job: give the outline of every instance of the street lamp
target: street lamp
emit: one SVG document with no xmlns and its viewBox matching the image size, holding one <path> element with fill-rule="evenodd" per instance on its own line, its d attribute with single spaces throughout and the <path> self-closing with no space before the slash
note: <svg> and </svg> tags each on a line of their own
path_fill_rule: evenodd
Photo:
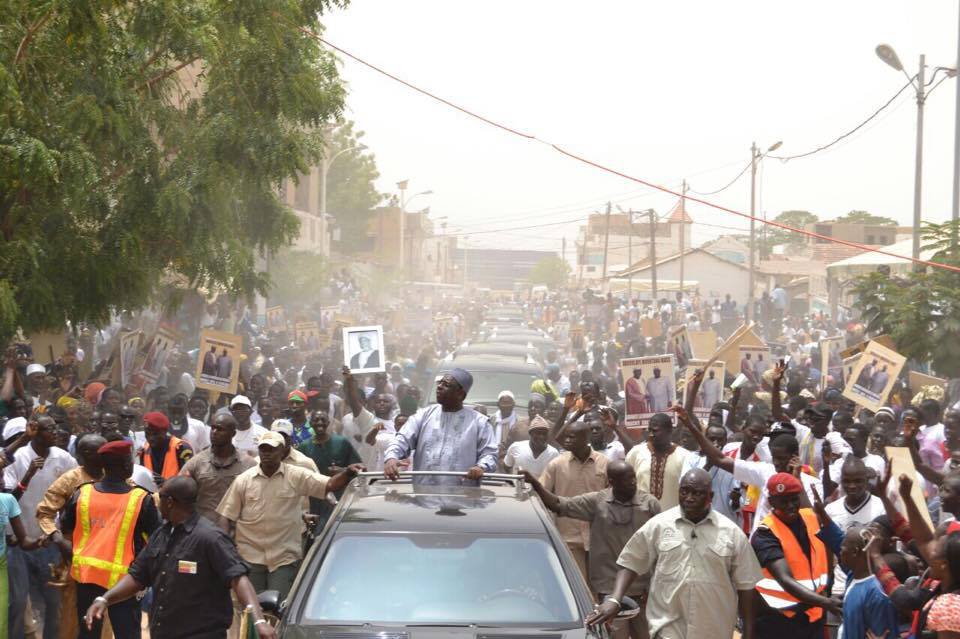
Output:
<svg viewBox="0 0 960 639">
<path fill-rule="evenodd" d="M 889 44 L 879 44 L 875 50 L 877 55 L 882 61 L 895 70 L 903 72 L 908 78 L 916 93 L 917 113 L 914 190 L 912 242 L 912 255 L 913 259 L 919 259 L 920 247 L 920 238 L 922 194 L 923 127 L 924 123 L 924 106 L 926 97 L 925 76 L 925 55 L 921 54 L 919 58 L 919 71 L 913 78 L 906 72 L 896 52 Z M 914 263 L 914 270 L 920 270 L 920 264 Z"/>
<path fill-rule="evenodd" d="M 397 183 L 397 187 L 400 192 L 399 238 L 400 239 L 399 250 L 399 267 L 402 273 L 406 265 L 405 258 L 405 218 L 406 206 L 414 199 L 419 196 L 433 194 L 432 190 L 428 190 L 420 192 L 414 195 L 407 201 L 405 195 L 407 189 L 409 180 L 402 180 Z"/>
<path fill-rule="evenodd" d="M 747 303 L 746 316 L 747 321 L 754 319 L 756 264 L 756 231 L 755 226 L 756 176 L 757 162 L 762 160 L 764 156 L 780 148 L 782 141 L 777 141 L 768 148 L 764 153 L 760 153 L 755 142 L 751 147 L 751 176 L 750 199 L 750 226 L 749 259 L 748 299 Z"/>
</svg>

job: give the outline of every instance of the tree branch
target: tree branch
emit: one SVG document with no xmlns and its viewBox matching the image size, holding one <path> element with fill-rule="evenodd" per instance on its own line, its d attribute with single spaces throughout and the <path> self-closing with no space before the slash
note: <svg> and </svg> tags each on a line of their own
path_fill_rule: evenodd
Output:
<svg viewBox="0 0 960 639">
<path fill-rule="evenodd" d="M 47 13 L 27 29 L 27 33 L 21 41 L 17 49 L 14 60 L 14 66 L 20 63 L 25 55 L 27 48 L 35 35 L 53 16 L 55 12 L 52 7 Z"/>
<path fill-rule="evenodd" d="M 139 86 L 138 89 L 148 89 L 157 83 L 163 80 L 196 61 L 201 57 L 199 56 L 195 56 L 188 60 L 155 76 Z"/>
</svg>

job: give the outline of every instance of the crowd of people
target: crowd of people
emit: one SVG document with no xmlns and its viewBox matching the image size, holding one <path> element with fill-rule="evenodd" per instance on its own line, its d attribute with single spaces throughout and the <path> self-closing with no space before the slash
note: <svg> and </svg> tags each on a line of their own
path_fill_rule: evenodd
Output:
<svg viewBox="0 0 960 639">
<path fill-rule="evenodd" d="M 286 309 L 291 322 L 269 331 L 256 324 L 246 308 L 219 301 L 175 316 L 123 315 L 45 366 L 22 343 L 7 350 L 0 399 L 3 441 L 0 522 L 9 527 L 0 556 L 0 637 L 139 637 L 144 611 L 153 637 L 222 637 L 237 626 L 237 610 L 249 607 L 259 636 L 275 635 L 255 600 L 259 591 L 289 592 L 304 552 L 353 478 L 366 468 L 396 479 L 402 471 L 459 471 L 465 476 L 430 481 L 474 484 L 495 470 L 521 474 L 556 518 L 557 528 L 597 601 L 591 624 L 614 622 L 614 633 L 630 637 L 691 638 L 823 638 L 827 632 L 851 639 L 960 635 L 960 522 L 960 403 L 955 386 L 910 388 L 904 375 L 876 412 L 860 407 L 842 395 L 843 378 L 820 371 L 822 340 L 840 337 L 850 346 L 868 337 L 855 321 L 793 312 L 782 288 L 761 296 L 751 314 L 775 364 L 762 370 L 751 367 L 743 385 L 697 369 L 678 393 L 657 368 L 640 394 L 621 373 L 620 359 L 673 353 L 667 337 L 677 326 L 715 331 L 718 347 L 744 322 L 744 310 L 727 296 L 722 302 L 682 293 L 655 302 L 569 290 L 514 303 L 526 325 L 556 339 L 524 408 L 506 387 L 493 408 L 471 403 L 472 372 L 457 367 L 437 377 L 441 361 L 465 340 L 488 332 L 481 300 L 441 299 L 426 307 L 416 298 L 392 308 L 376 303 L 346 271 L 333 276 L 326 299 Z M 130 329 L 149 330 L 150 322 L 174 324 L 181 338 L 155 382 L 119 385 L 109 363 L 117 340 Z M 219 365 L 196 351 L 203 327 L 240 334 L 244 343 L 236 394 L 198 389 L 196 368 Z M 345 365 L 337 318 L 384 327 L 383 372 L 361 376 Z M 915 471 L 894 477 L 887 447 L 908 449 Z M 293 326 L 314 321 L 327 339 L 299 341 Z M 640 428 L 627 428 L 625 415 L 648 408 L 652 415 Z M 659 337 L 643 335 L 651 320 L 660 324 Z M 637 610 L 628 620 L 617 615 L 633 601 Z M 710 409 L 704 424 L 693 409 Z M 79 373 L 87 356 L 90 374 Z"/>
</svg>

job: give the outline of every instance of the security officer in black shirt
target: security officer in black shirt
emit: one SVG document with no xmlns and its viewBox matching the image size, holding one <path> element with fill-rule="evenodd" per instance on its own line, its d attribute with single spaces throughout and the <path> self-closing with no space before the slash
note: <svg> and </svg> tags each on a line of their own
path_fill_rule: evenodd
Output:
<svg viewBox="0 0 960 639">
<path fill-rule="evenodd" d="M 224 639 L 233 619 L 233 605 L 229 594 L 232 587 L 242 605 L 253 607 L 256 631 L 261 639 L 276 639 L 276 632 L 263 617 L 255 591 L 247 576 L 248 568 L 239 555 L 233 542 L 223 531 L 196 512 L 197 484 L 191 477 L 177 476 L 166 481 L 159 492 L 160 513 L 167 522 L 153 533 L 143 551 L 138 554 L 126 575 L 111 589 L 95 600 L 86 613 L 85 621 L 88 627 L 102 618 L 109 605 L 128 599 L 150 585 L 153 589 L 153 601 L 149 614 L 150 634 L 153 639 Z"/>
</svg>

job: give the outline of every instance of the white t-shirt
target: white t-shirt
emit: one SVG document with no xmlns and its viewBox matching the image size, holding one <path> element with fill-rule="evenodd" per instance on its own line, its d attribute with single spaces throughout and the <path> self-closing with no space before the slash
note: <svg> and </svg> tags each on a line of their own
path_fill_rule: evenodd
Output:
<svg viewBox="0 0 960 639">
<path fill-rule="evenodd" d="M 258 443 L 261 436 L 269 431 L 268 430 L 251 422 L 250 428 L 246 430 L 237 430 L 232 442 L 235 448 L 241 453 L 245 453 L 253 458 L 258 458 Z"/>
<path fill-rule="evenodd" d="M 528 470 L 534 477 L 540 478 L 548 463 L 560 455 L 557 449 L 548 444 L 538 457 L 535 457 L 531 449 L 529 440 L 514 442 L 507 450 L 503 462 L 504 466 L 512 471 Z"/>
<path fill-rule="evenodd" d="M 195 455 L 196 454 L 210 447 L 210 428 L 201 421 L 188 416 L 186 417 L 188 425 L 185 433 L 178 437 L 190 445 Z"/>
<path fill-rule="evenodd" d="M 133 472 L 131 478 L 135 484 L 153 493 L 157 492 L 158 488 L 155 483 L 151 472 L 144 466 L 135 463 L 133 467 Z"/>
<path fill-rule="evenodd" d="M 739 481 L 760 488 L 760 496 L 753 525 L 754 531 L 760 523 L 771 511 L 766 488 L 767 482 L 777 471 L 772 463 L 744 461 L 739 459 L 735 459 L 733 477 Z M 805 473 L 801 473 L 800 478 L 811 505 L 814 501 L 813 487 L 820 483 L 817 479 Z"/>
<path fill-rule="evenodd" d="M 36 510 L 50 485 L 65 472 L 77 467 L 77 461 L 66 451 L 56 447 L 50 447 L 43 466 L 32 478 L 19 501 L 22 513 L 21 517 L 27 536 L 38 539 L 44 534 L 37 523 Z M 30 465 L 38 456 L 31 444 L 17 450 L 14 455 L 14 462 L 4 469 L 3 480 L 5 490 L 9 492 L 15 490 L 26 474 Z"/>
<path fill-rule="evenodd" d="M 848 508 L 845 499 L 839 499 L 826 505 L 826 512 L 845 534 L 851 527 L 859 525 L 863 526 L 871 522 L 877 517 L 886 514 L 881 500 L 876 495 L 868 495 L 868 499 L 856 508 L 852 510 Z M 838 564 L 834 571 L 834 581 L 832 593 L 836 595 L 841 595 L 845 592 L 846 584 L 846 577 Z"/>
<path fill-rule="evenodd" d="M 862 460 L 867 467 L 874 470 L 879 481 L 884 476 L 886 468 L 886 463 L 883 458 L 878 455 L 868 453 Z M 851 453 L 831 463 L 830 468 L 830 478 L 835 483 L 840 484 L 842 467 L 847 457 L 853 453 Z"/>
<path fill-rule="evenodd" d="M 624 446 L 618 439 L 613 439 L 602 452 L 609 461 L 624 461 L 626 454 Z"/>
</svg>

